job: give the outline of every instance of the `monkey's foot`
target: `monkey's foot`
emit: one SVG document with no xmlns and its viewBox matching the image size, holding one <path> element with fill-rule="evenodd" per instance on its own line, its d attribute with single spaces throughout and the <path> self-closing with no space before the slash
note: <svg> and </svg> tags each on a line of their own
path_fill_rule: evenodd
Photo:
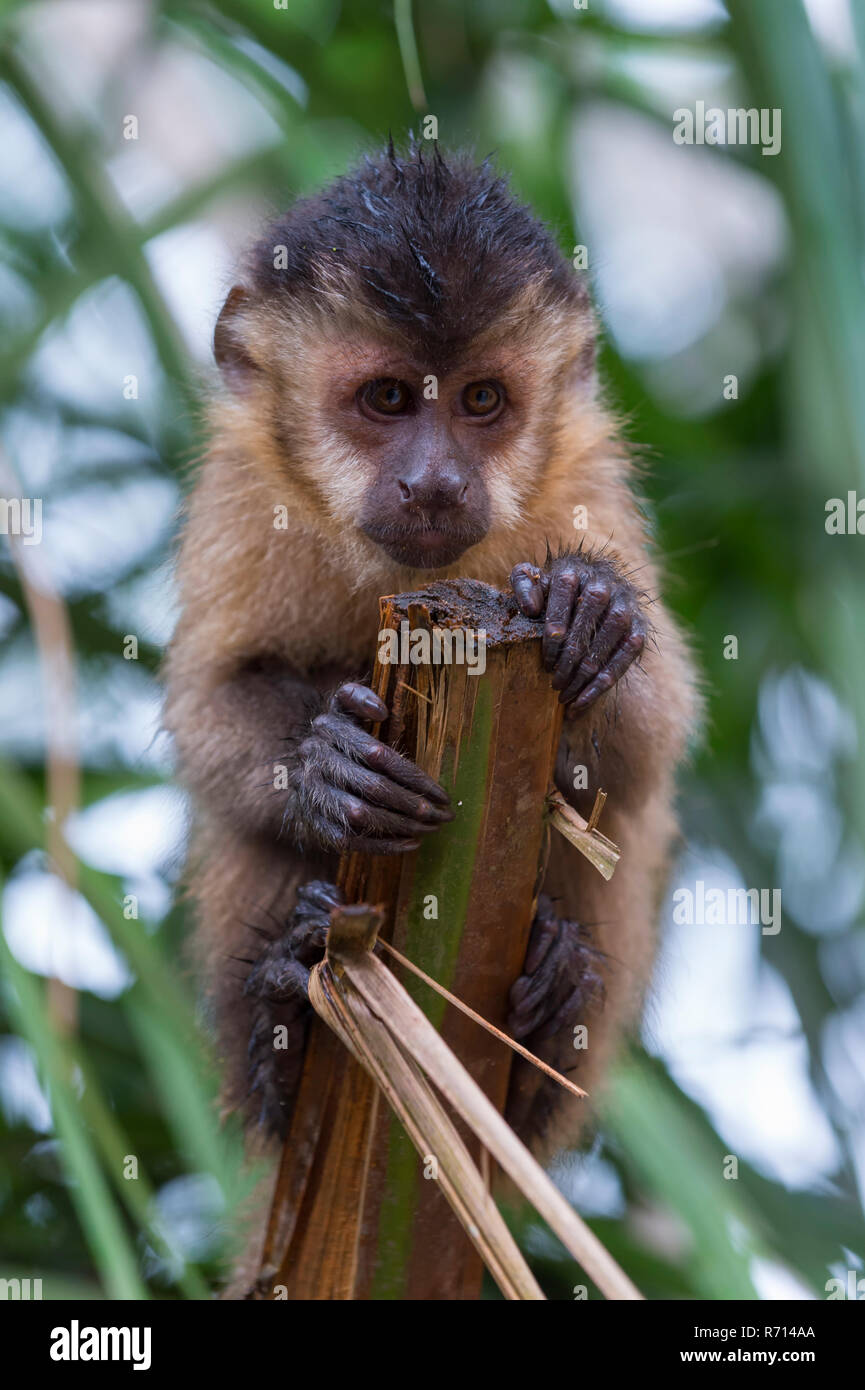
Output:
<svg viewBox="0 0 865 1390">
<path fill-rule="evenodd" d="M 530 1038 L 538 1043 L 583 1020 L 588 1010 L 604 1001 L 604 983 L 598 967 L 603 954 L 593 947 L 588 930 L 575 922 L 557 917 L 548 896 L 540 895 L 522 974 L 510 990 L 507 1030 L 517 1041 Z"/>
<path fill-rule="evenodd" d="M 342 892 L 329 882 L 314 881 L 301 886 L 285 932 L 270 940 L 249 970 L 243 993 L 249 999 L 251 1029 L 248 1049 L 250 1097 L 260 1096 L 259 1124 L 283 1138 L 287 1132 L 302 1070 L 307 1031 L 312 1011 L 308 998 L 309 971 L 323 956 L 331 909 L 343 903 Z"/>
</svg>

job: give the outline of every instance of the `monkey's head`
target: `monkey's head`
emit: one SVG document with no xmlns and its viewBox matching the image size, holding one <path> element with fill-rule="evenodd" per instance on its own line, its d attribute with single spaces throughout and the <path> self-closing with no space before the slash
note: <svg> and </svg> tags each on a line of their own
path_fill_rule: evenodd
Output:
<svg viewBox="0 0 865 1390">
<path fill-rule="evenodd" d="M 217 322 L 214 351 L 257 459 L 327 532 L 361 538 L 410 570 L 451 567 L 469 549 L 516 526 L 541 490 L 564 416 L 592 392 L 594 349 L 593 319 L 585 285 L 542 225 L 514 200 L 502 178 L 462 156 L 446 163 L 437 148 L 398 156 L 392 147 L 312 198 L 298 202 L 253 248 L 242 284 L 232 289 Z"/>
</svg>

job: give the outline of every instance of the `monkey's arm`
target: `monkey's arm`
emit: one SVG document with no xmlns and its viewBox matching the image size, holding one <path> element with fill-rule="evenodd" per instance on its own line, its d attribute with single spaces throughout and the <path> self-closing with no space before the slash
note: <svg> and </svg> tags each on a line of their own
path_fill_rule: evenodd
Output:
<svg viewBox="0 0 865 1390">
<path fill-rule="evenodd" d="M 337 672 L 324 669 L 306 681 L 276 660 L 248 663 L 207 690 L 179 684 L 167 707 L 167 722 L 174 732 L 185 782 L 201 806 L 236 833 L 272 843 L 283 838 L 305 850 L 339 851 L 348 848 L 385 853 L 415 848 L 420 836 L 452 816 L 444 791 L 420 770 L 362 729 L 357 721 L 385 719 L 388 709 L 370 689 L 352 680 L 333 685 Z"/>
<path fill-rule="evenodd" d="M 226 1066 L 225 1098 L 271 1133 L 285 1133 L 301 1071 L 310 1011 L 304 986 L 309 966 L 321 955 L 327 924 L 326 898 L 334 889 L 308 880 L 335 876 L 339 851 L 350 848 L 395 854 L 417 846 L 420 837 L 453 816 L 445 792 L 415 765 L 378 741 L 359 721 L 385 719 L 388 709 L 372 691 L 329 668 L 304 679 L 277 659 L 246 661 L 224 679 L 213 679 L 185 657 L 181 636 L 171 655 L 166 722 L 174 733 L 184 777 L 201 811 L 194 852 L 199 918 L 197 947 L 221 1037 Z M 240 977 L 236 961 L 248 968 Z"/>
<path fill-rule="evenodd" d="M 300 678 L 282 663 L 262 661 L 240 667 L 236 672 L 219 681 L 188 681 L 169 672 L 166 722 L 173 735 L 184 783 L 198 804 L 221 823 L 243 836 L 273 842 L 283 834 L 286 796 L 276 789 L 276 768 L 291 758 L 305 731 L 323 706 L 326 672 L 319 681 Z"/>
</svg>

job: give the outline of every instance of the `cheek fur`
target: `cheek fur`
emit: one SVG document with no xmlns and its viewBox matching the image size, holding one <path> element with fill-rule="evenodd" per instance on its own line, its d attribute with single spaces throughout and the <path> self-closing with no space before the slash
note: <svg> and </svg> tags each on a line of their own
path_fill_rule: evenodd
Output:
<svg viewBox="0 0 865 1390">
<path fill-rule="evenodd" d="M 484 481 L 489 499 L 491 525 L 499 529 L 515 527 L 524 517 L 531 498 L 536 492 L 542 471 L 539 459 L 538 447 L 535 441 L 527 440 L 520 443 L 511 445 L 506 452 L 491 456 L 484 467 Z"/>
<path fill-rule="evenodd" d="M 314 482 L 329 512 L 344 523 L 352 524 L 360 514 L 364 503 L 376 480 L 376 470 L 359 451 L 335 435 L 328 433 L 320 442 L 315 455 L 320 459 L 327 459 L 327 469 L 316 468 Z"/>
</svg>

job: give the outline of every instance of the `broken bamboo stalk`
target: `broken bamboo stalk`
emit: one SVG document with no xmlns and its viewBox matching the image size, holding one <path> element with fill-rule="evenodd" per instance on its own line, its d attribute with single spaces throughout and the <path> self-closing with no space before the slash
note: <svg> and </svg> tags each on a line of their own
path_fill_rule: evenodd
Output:
<svg viewBox="0 0 865 1390">
<path fill-rule="evenodd" d="M 507 1299 L 539 1300 L 544 1297 L 527 1266 L 460 1134 L 409 1052 L 401 1046 L 400 1035 L 405 1026 L 411 1032 L 417 1016 L 430 1029 L 430 1023 L 391 976 L 399 1000 L 396 1008 L 390 1003 L 385 1018 L 353 987 L 351 972 L 358 957 L 369 956 L 382 919 L 380 910 L 364 905 L 333 910 L 325 960 L 310 975 L 310 999 L 315 1009 L 375 1080 L 427 1167 L 434 1165 L 436 1182 Z M 375 958 L 372 969 L 385 969 Z M 453 1067 L 461 1066 L 448 1052 Z"/>
<path fill-rule="evenodd" d="M 465 1125 L 494 1157 L 608 1299 L 640 1299 L 638 1290 L 549 1179 L 394 976 L 374 954 L 375 939 L 381 924 L 380 910 L 362 905 L 333 909 L 324 961 L 310 973 L 310 999 L 316 1010 L 375 1079 L 424 1162 L 506 1298 L 538 1300 L 544 1297 L 505 1225 L 483 1177 L 445 1109 L 444 1096 Z M 567 1086 L 565 1078 L 555 1074 L 560 1085 Z"/>
<path fill-rule="evenodd" d="M 382 936 L 494 1026 L 504 1025 L 509 990 L 522 967 L 548 843 L 547 801 L 561 729 L 561 710 L 539 656 L 542 622 L 522 617 L 512 597 L 476 581 L 461 580 L 382 600 L 380 644 L 372 684 L 391 710 L 379 736 L 414 759 L 449 791 L 457 817 L 409 855 L 390 857 L 349 854 L 341 863 L 339 879 L 348 903 L 379 903 L 383 913 Z M 472 1299 L 479 1295 L 482 1269 L 476 1252 L 433 1182 L 424 1181 L 415 1151 L 401 1127 L 378 1102 L 377 1086 L 317 1018 L 311 1027 L 302 1083 L 276 1186 L 260 1272 L 259 1297 L 299 1299 Z M 500 1113 L 504 1111 L 511 1065 L 511 1052 L 407 974 L 403 984 Z M 482 647 L 469 639 L 483 631 Z"/>
</svg>

